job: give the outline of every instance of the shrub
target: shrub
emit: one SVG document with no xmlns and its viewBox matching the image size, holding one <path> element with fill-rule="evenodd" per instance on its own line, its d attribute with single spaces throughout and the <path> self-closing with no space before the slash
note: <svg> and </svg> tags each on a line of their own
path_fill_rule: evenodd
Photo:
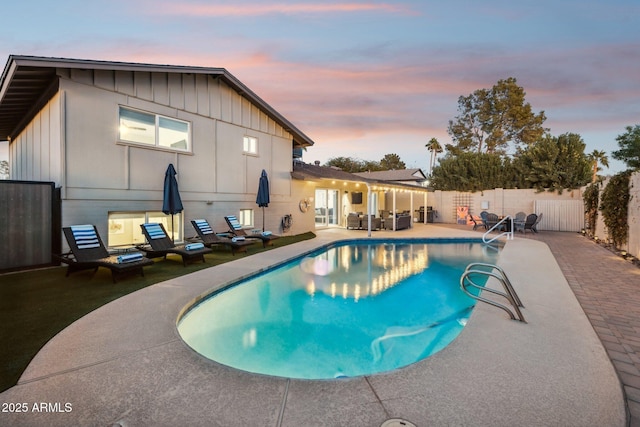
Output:
<svg viewBox="0 0 640 427">
<path fill-rule="evenodd" d="M 600 204 L 604 222 L 607 229 L 607 233 L 615 247 L 619 248 L 627 242 L 628 232 L 628 204 L 630 197 L 629 186 L 631 171 L 625 171 L 612 177 L 602 193 Z"/>
<path fill-rule="evenodd" d="M 585 190 L 583 194 L 583 198 L 585 207 L 585 218 L 586 222 L 587 232 L 592 238 L 594 236 L 598 212 L 599 201 L 600 185 L 596 183 L 591 183 Z"/>
</svg>

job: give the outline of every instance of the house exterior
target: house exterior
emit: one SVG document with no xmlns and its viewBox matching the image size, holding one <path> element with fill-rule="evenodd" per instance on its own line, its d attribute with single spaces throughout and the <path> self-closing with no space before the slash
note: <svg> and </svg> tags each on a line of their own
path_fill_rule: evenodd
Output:
<svg viewBox="0 0 640 427">
<path fill-rule="evenodd" d="M 414 186 L 427 187 L 429 183 L 428 178 L 420 168 L 411 168 L 409 169 L 400 169 L 381 171 L 373 171 L 357 173 L 355 174 L 361 177 L 381 181 L 392 184 L 404 184 Z M 393 192 L 385 194 L 385 204 L 390 206 L 394 204 L 394 197 L 396 205 L 403 210 L 410 210 L 417 218 L 421 223 L 425 217 L 425 213 L 428 208 L 426 203 L 420 203 L 420 206 L 414 209 L 412 202 L 410 193 L 405 192 L 393 193 Z"/>
<path fill-rule="evenodd" d="M 294 180 L 294 192 L 300 201 L 300 211 L 305 212 L 298 215 L 307 227 L 321 228 L 326 227 L 347 227 L 347 215 L 354 213 L 361 215 L 368 214 L 381 218 L 386 218 L 392 213 L 407 213 L 412 217 L 412 221 L 420 221 L 419 206 L 426 206 L 428 191 L 426 187 L 404 182 L 396 182 L 373 178 L 365 174 L 352 174 L 333 167 L 329 167 L 295 161 L 292 176 Z M 427 222 L 423 214 L 422 222 Z"/>
<path fill-rule="evenodd" d="M 125 247 L 144 241 L 138 225 L 143 222 L 162 222 L 168 230 L 174 229 L 177 242 L 194 235 L 189 219 L 207 218 L 216 231 L 227 231 L 224 215 L 236 215 L 247 228 L 262 228 L 262 213 L 255 202 L 260 174 L 264 168 L 269 175 L 271 203 L 265 210 L 265 229 L 281 232 L 281 221 L 298 203 L 291 177 L 293 156 L 315 143 L 225 69 L 22 56 L 10 56 L 0 79 L 0 140 L 9 140 L 10 180 L 51 181 L 61 190 L 62 225 L 94 223 L 110 248 Z M 184 209 L 170 225 L 170 217 L 161 212 L 165 171 L 170 163 L 175 167 Z M 295 234 L 312 230 L 304 221 L 293 221 L 290 233 Z"/>
</svg>

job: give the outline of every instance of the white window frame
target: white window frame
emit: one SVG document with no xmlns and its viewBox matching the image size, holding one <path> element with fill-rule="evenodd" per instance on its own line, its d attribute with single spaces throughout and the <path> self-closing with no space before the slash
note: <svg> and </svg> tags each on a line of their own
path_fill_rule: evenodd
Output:
<svg viewBox="0 0 640 427">
<path fill-rule="evenodd" d="M 145 238 L 139 225 L 140 223 L 157 222 L 162 223 L 170 238 L 171 236 L 176 244 L 184 241 L 183 232 L 184 228 L 182 213 L 174 214 L 173 219 L 174 223 L 172 228 L 171 221 L 172 216 L 166 215 L 159 211 L 108 211 L 108 224 L 107 247 L 110 249 L 127 249 L 139 244 L 145 243 Z M 124 218 L 118 218 L 118 216 L 124 216 Z"/>
<path fill-rule="evenodd" d="M 240 209 L 238 217 L 239 222 L 243 228 L 252 228 L 254 225 L 254 210 L 252 209 Z"/>
<path fill-rule="evenodd" d="M 251 136 L 245 135 L 243 138 L 243 152 L 244 154 L 253 155 L 257 156 L 259 152 L 258 151 L 258 138 Z"/>
<path fill-rule="evenodd" d="M 187 121 L 159 114 L 157 114 L 120 105 L 118 108 L 118 143 L 128 144 L 162 150 L 192 153 L 191 123 Z M 125 110 L 153 117 L 155 125 L 154 134 L 154 139 L 153 143 L 149 143 L 132 139 L 127 139 L 126 136 L 123 136 L 124 132 L 121 115 L 122 110 Z M 164 128 L 159 125 L 162 120 L 166 120 L 187 126 L 185 142 L 187 148 L 180 148 L 160 145 L 161 131 Z"/>
</svg>

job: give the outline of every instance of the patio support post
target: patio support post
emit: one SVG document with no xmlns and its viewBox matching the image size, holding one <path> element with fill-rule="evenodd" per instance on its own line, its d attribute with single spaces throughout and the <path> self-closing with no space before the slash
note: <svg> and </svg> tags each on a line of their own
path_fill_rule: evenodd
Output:
<svg viewBox="0 0 640 427">
<path fill-rule="evenodd" d="M 424 195 L 424 211 L 423 220 L 425 225 L 426 225 L 428 221 L 427 220 L 427 193 L 425 190 Z"/>
<path fill-rule="evenodd" d="M 393 193 L 393 203 L 392 220 L 393 228 L 392 228 L 395 233 L 396 229 L 396 189 L 394 188 L 392 189 Z"/>
<path fill-rule="evenodd" d="M 410 218 L 411 216 L 410 228 L 413 228 L 413 219 L 414 221 L 413 215 L 415 214 L 414 207 L 414 192 L 412 189 L 410 192 Z"/>
<path fill-rule="evenodd" d="M 371 189 L 369 183 L 366 183 L 367 189 L 367 223 L 368 237 L 371 237 L 371 207 Z"/>
</svg>

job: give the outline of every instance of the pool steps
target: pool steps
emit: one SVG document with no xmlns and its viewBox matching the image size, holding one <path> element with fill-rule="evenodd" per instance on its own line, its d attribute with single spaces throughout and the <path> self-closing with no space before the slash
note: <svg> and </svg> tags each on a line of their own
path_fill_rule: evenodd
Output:
<svg viewBox="0 0 640 427">
<path fill-rule="evenodd" d="M 496 265 L 485 263 L 471 263 L 465 269 L 460 279 L 460 284 L 461 288 L 467 295 L 476 300 L 481 301 L 502 309 L 507 312 L 512 320 L 517 320 L 527 323 L 520 309 L 524 307 L 503 269 Z M 504 293 L 487 287 L 476 284 L 471 278 L 474 275 L 482 275 L 495 278 L 501 283 L 505 291 Z M 469 291 L 468 286 L 493 293 L 501 296 L 507 299 L 510 303 L 514 310 L 514 312 L 506 306 L 484 297 L 474 294 Z"/>
</svg>

